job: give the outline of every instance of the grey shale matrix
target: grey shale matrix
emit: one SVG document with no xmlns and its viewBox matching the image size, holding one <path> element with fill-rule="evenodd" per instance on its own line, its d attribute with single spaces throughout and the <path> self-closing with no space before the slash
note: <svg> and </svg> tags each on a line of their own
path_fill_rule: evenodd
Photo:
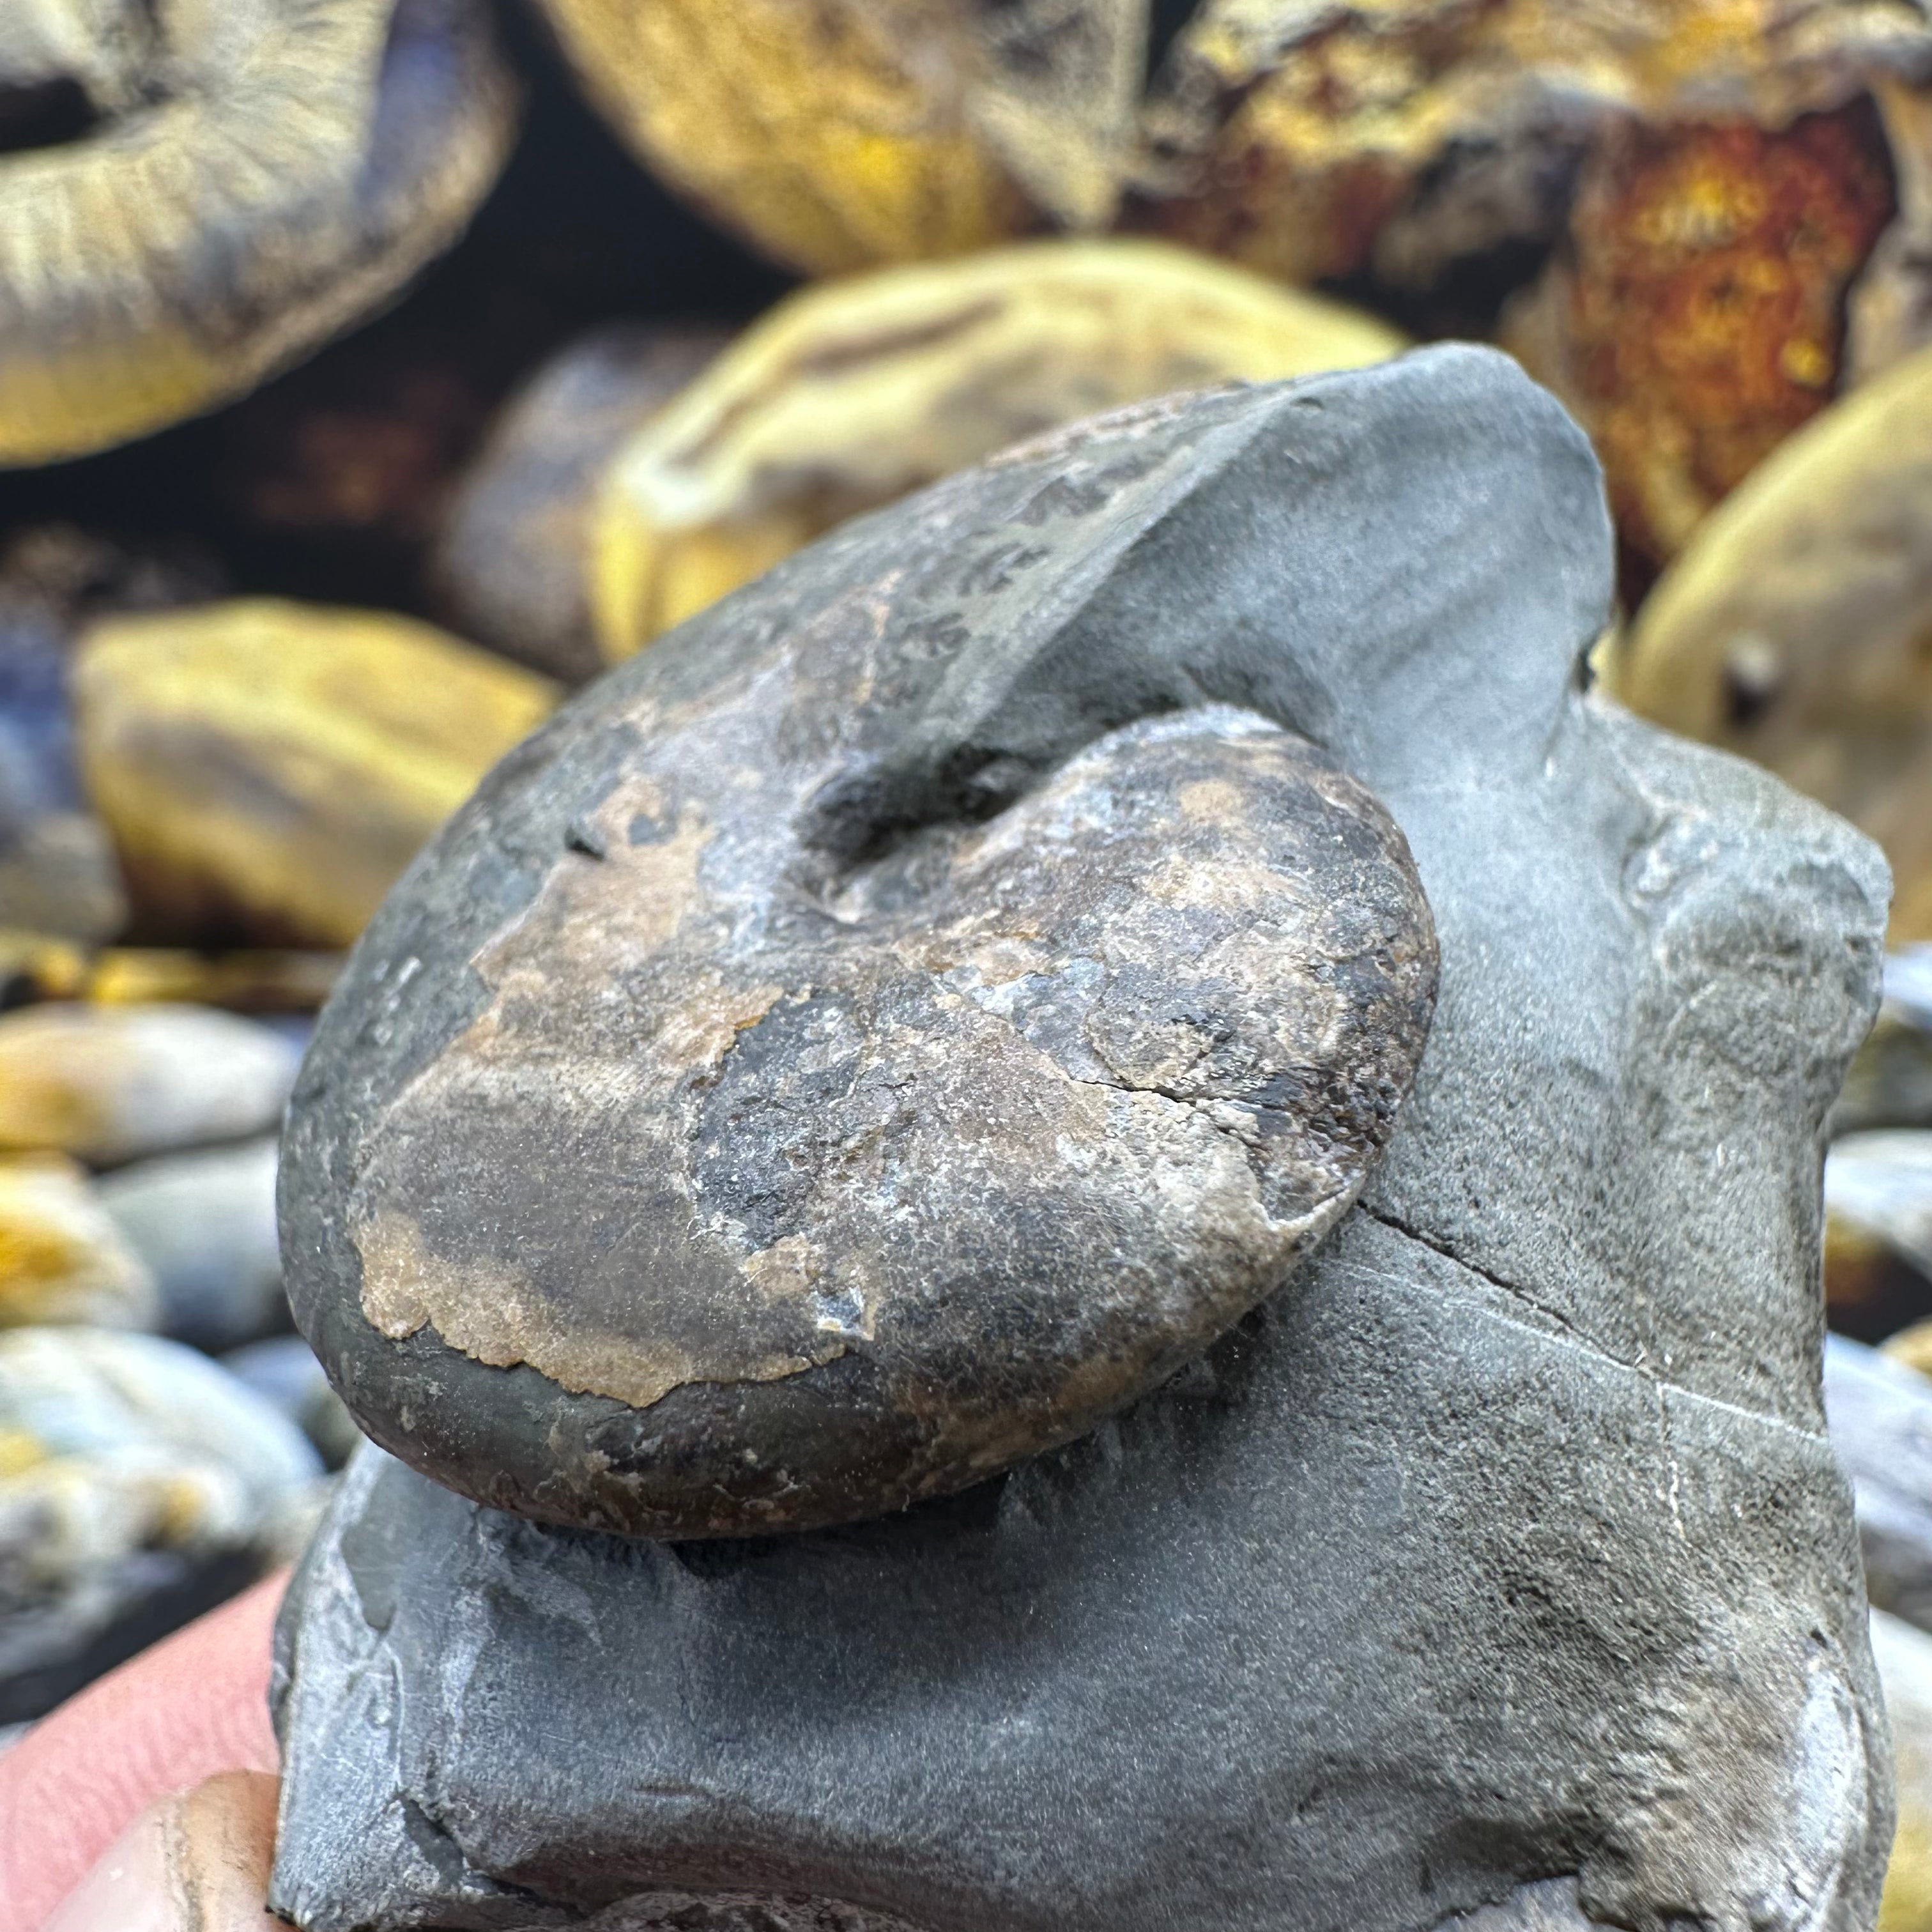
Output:
<svg viewBox="0 0 1932 1932">
<path fill-rule="evenodd" d="M 294 1099 L 282 1172 L 284 1269 L 300 1324 L 370 1433 L 283 1612 L 277 1693 L 286 1766 L 274 1904 L 308 1930 L 596 1927 L 760 1932 L 1412 1932 L 1436 1927 L 1851 1932 L 1870 1922 L 1892 1832 L 1890 1777 L 1850 1506 L 1820 1410 L 1820 1126 L 1874 1006 L 1888 880 L 1872 844 L 1760 770 L 1660 734 L 1589 693 L 1582 665 L 1611 603 L 1610 526 L 1583 435 L 1502 356 L 1450 347 L 1351 374 L 1171 398 L 1028 444 L 824 538 L 590 688 L 502 763 L 392 894 L 326 1012 Z"/>
</svg>

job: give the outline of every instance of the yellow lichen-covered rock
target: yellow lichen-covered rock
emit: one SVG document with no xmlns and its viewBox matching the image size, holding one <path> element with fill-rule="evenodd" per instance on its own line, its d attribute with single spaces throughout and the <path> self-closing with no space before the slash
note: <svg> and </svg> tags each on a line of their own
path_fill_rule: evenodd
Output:
<svg viewBox="0 0 1932 1932">
<path fill-rule="evenodd" d="M 1078 228 L 1102 224 L 1112 214 L 1126 170 L 1144 56 L 1148 0 L 736 0 L 729 7 L 706 0 L 541 0 L 590 93 L 621 134 L 654 170 L 782 262 L 819 273 L 956 254 L 1052 222 Z"/>
<path fill-rule="evenodd" d="M 303 1013 L 317 1010 L 331 992 L 345 960 L 341 952 L 253 949 L 213 953 L 186 948 L 111 947 L 90 950 L 68 940 L 42 933 L 0 927 L 0 1006 L 52 1000 L 83 1000 L 106 1005 L 186 1004 L 253 1013 Z"/>
<path fill-rule="evenodd" d="M 1622 701 L 1656 722 L 1752 758 L 1858 824 L 1883 844 L 1895 871 L 1893 941 L 1932 937 L 1932 685 L 1925 652 L 1932 634 L 1932 350 L 1922 350 L 1840 402 L 1786 442 L 1714 513 L 1654 590 L 1607 662 L 1607 682 Z"/>
<path fill-rule="evenodd" d="M 1160 231 L 1292 280 L 1354 276 L 1424 304 L 1477 286 L 1495 303 L 1550 256 L 1534 297 L 1506 321 L 1508 344 L 1569 404 L 1598 440 L 1621 530 L 1637 556 L 1659 562 L 1779 439 L 1827 402 L 1847 368 L 1866 374 L 1924 338 L 1932 198 L 1922 185 L 1932 152 L 1923 88 L 1932 64 L 1932 22 L 1924 10 L 1808 0 L 1205 0 L 1178 40 L 1148 116 L 1156 154 L 1153 218 Z"/>
<path fill-rule="evenodd" d="M 29 1324 L 82 1323 L 96 1326 L 142 1328 L 151 1324 L 158 1310 L 155 1283 L 93 1192 L 86 1174 L 76 1163 L 58 1154 L 0 1158 L 0 1328 Z"/>
<path fill-rule="evenodd" d="M 889 502 L 1028 435 L 1114 405 L 1233 378 L 1272 379 L 1369 364 L 1399 352 L 1405 338 L 1374 318 L 1156 242 L 1091 241 L 1025 243 L 951 262 L 880 272 L 810 290 L 788 299 L 740 338 L 625 447 L 606 472 L 592 544 L 592 605 L 607 656 L 622 657 L 855 512 Z"/>
<path fill-rule="evenodd" d="M 300 1052 L 282 1034 L 236 1016 L 183 1005 L 112 1007 L 58 1003 L 0 1015 L 0 1152 L 58 1150 L 98 1166 L 265 1132 L 276 1124 L 292 1088 Z"/>
<path fill-rule="evenodd" d="M 18 136 L 0 157 L 0 465 L 36 464 L 108 446 L 237 396 L 380 304 L 459 233 L 507 158 L 515 119 L 514 88 L 494 49 L 486 10 L 476 0 L 426 8 L 388 0 L 219 0 L 219 4 L 70 7 L 60 0 L 7 0 L 0 16 L 0 86 L 24 99 L 75 94 L 99 123 L 75 139 L 69 128 Z"/>
<path fill-rule="evenodd" d="M 421 623 L 384 614 L 323 609 L 270 600 L 236 600 L 190 611 L 113 619 L 86 634 L 74 662 L 74 688 L 81 766 L 92 801 L 114 836 L 139 917 L 185 936 L 230 930 L 267 942 L 332 946 L 352 940 L 414 852 L 472 789 L 490 764 L 548 715 L 558 694 L 552 682 Z"/>
</svg>

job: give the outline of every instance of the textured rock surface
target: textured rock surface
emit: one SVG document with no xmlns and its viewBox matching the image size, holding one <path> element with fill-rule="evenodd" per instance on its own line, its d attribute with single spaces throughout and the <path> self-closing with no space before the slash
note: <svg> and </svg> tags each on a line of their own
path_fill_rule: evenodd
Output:
<svg viewBox="0 0 1932 1932">
<path fill-rule="evenodd" d="M 338 1361 L 360 1289 L 332 1221 L 356 1184 L 351 1130 L 488 1004 L 471 956 L 537 897 L 568 830 L 608 791 L 581 776 L 582 746 L 646 688 L 686 706 L 756 676 L 781 710 L 793 674 L 771 642 L 885 621 L 922 578 L 951 591 L 922 675 L 875 693 L 870 814 L 932 812 L 934 791 L 994 804 L 1102 733 L 1173 704 L 1237 700 L 1314 740 L 1386 802 L 1414 849 L 1442 941 L 1439 1004 L 1415 1090 L 1362 1202 L 1307 1267 L 1198 1363 L 1085 1439 L 952 1499 L 853 1528 L 762 1540 L 670 1546 L 553 1530 L 472 1504 L 371 1450 L 355 1463 L 284 1622 L 284 1803 L 276 1899 L 310 1929 L 549 1925 L 664 1890 L 846 1902 L 794 1922 L 951 1932 L 1414 1932 L 1490 1904 L 1514 1922 L 1852 1932 L 1870 1922 L 1892 1829 L 1886 1760 L 1849 1500 L 1825 1438 L 1818 1392 L 1819 1128 L 1876 1000 L 1886 879 L 1868 844 L 1759 771 L 1660 735 L 1582 692 L 1578 667 L 1610 604 L 1610 542 L 1597 470 L 1580 434 L 1503 358 L 1443 350 L 1358 374 L 1148 406 L 964 476 L 828 538 L 596 688 L 488 782 L 350 969 L 362 1030 L 322 1058 L 285 1166 L 287 1252 L 328 1258 L 303 1316 Z M 410 1376 L 524 1402 L 535 1444 L 562 1412 L 533 1371 L 473 1364 L 416 1335 Z"/>
<path fill-rule="evenodd" d="M 268 1026 L 208 1009 L 171 1005 L 117 1008 L 61 1003 L 0 1016 L 0 1149 L 61 1150 L 98 1166 L 265 1132 L 277 1121 L 294 1080 L 299 1048 Z"/>
<path fill-rule="evenodd" d="M 103 1670 L 224 1598 L 285 1554 L 283 1513 L 317 1480 L 321 1464 L 300 1432 L 268 1404 L 196 1352 L 154 1336 L 70 1328 L 16 1330 L 0 1336 L 0 1721 L 37 1716 Z"/>
<path fill-rule="evenodd" d="M 126 1242 L 151 1273 L 159 1292 L 159 1330 L 212 1352 L 230 1348 L 288 1327 L 286 1304 L 282 1292 L 275 1204 L 277 1142 L 268 1137 L 232 1147 L 201 1150 L 137 1163 L 106 1178 L 98 1185 L 100 1200 Z"/>
</svg>

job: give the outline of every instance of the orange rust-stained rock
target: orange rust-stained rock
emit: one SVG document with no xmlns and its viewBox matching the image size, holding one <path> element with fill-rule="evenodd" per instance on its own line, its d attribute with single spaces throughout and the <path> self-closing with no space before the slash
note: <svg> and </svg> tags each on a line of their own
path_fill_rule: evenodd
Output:
<svg viewBox="0 0 1932 1932">
<path fill-rule="evenodd" d="M 1666 558 L 1724 491 L 1833 393 L 1906 354 L 1932 331 L 1932 21 L 1924 8 L 1784 0 L 1364 0 L 1329 7 L 1297 0 L 1207 0 L 1180 34 L 1147 114 L 1152 154 L 1141 217 L 1161 232 L 1293 280 L 1342 278 L 1410 310 L 1426 330 L 1488 331 L 1507 302 L 1508 344 L 1576 410 L 1597 436 L 1625 538 L 1648 566 Z"/>
<path fill-rule="evenodd" d="M 1659 561 L 1676 553 L 1706 513 L 1785 437 L 1832 399 L 1842 361 L 1846 292 L 1892 214 L 1894 190 L 1877 120 L 1862 105 L 1804 118 L 1778 133 L 1740 122 L 1627 131 L 1593 160 L 1573 211 L 1569 247 L 1511 332 L 1511 342 L 1534 373 L 1554 386 L 1593 434 L 1622 533 L 1642 554 Z"/>
</svg>

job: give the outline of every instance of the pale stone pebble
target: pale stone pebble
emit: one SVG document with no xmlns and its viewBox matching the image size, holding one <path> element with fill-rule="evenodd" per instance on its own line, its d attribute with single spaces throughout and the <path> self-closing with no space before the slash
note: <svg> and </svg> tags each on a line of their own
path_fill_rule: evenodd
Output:
<svg viewBox="0 0 1932 1932">
<path fill-rule="evenodd" d="M 212 1009 L 169 1004 L 122 1008 L 57 1003 L 0 1016 L 0 1150 L 56 1150 L 97 1166 L 262 1132 L 275 1124 L 292 1087 L 300 1050 L 272 1028 Z"/>
<path fill-rule="evenodd" d="M 296 1427 L 230 1374 L 194 1350 L 156 1336 L 88 1328 L 35 1328 L 0 1334 L 0 1723 L 35 1717 L 101 1672 L 238 1589 L 288 1551 L 288 1502 L 322 1474 L 320 1458 Z"/>
<path fill-rule="evenodd" d="M 287 1328 L 287 1306 L 282 1293 L 275 1204 L 278 1142 L 269 1135 L 237 1145 L 159 1156 L 105 1176 L 98 1186 L 101 1203 L 127 1244 L 151 1270 L 158 1291 L 160 1331 L 214 1353 Z"/>
<path fill-rule="evenodd" d="M 148 1268 L 106 1210 L 85 1170 L 65 1156 L 49 1154 L 0 1159 L 0 1328 L 44 1324 L 83 1323 L 105 1327 L 146 1328 L 153 1325 L 159 1304 L 155 1284 Z"/>
</svg>

